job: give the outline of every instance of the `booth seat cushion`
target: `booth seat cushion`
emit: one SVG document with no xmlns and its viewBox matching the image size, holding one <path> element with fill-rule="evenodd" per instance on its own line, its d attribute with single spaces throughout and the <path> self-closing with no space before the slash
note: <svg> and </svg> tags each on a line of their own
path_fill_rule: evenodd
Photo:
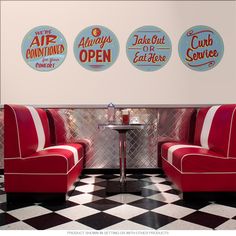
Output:
<svg viewBox="0 0 236 236">
<path fill-rule="evenodd" d="M 70 172 L 78 163 L 83 162 L 83 149 L 82 145 L 78 144 L 67 144 L 65 145 L 51 146 L 24 158 L 8 158 L 5 164 L 7 169 L 8 164 L 11 169 L 11 173 L 7 174 L 15 173 L 19 173 L 46 174 L 46 173 L 51 174 L 66 174 Z"/>
<path fill-rule="evenodd" d="M 181 173 L 207 173 L 212 172 L 210 173 L 236 172 L 236 158 L 223 156 L 208 149 L 196 145 L 192 145 L 185 143 L 180 143 L 170 142 L 162 145 L 162 158 L 166 161 Z"/>
<path fill-rule="evenodd" d="M 84 155 L 88 152 L 90 145 L 91 147 L 91 142 L 89 139 L 83 138 L 74 137 L 70 132 L 70 128 L 67 122 L 66 121 L 66 116 L 62 113 L 64 112 L 60 112 L 60 109 L 47 109 L 47 114 L 50 125 L 51 141 L 52 145 L 59 145 L 65 143 L 78 143 L 82 145 L 84 149 Z"/>
</svg>

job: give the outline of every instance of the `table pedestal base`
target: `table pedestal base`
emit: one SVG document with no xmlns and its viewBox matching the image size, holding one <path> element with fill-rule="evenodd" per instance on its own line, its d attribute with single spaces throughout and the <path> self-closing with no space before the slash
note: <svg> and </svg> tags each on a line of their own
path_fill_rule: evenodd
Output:
<svg viewBox="0 0 236 236">
<path fill-rule="evenodd" d="M 132 194 L 133 193 L 142 195 L 141 194 L 141 186 L 139 182 L 137 181 L 127 181 L 123 183 L 122 183 L 119 181 L 108 181 L 106 188 L 106 194 L 109 195 L 123 193 L 128 193 Z"/>
</svg>

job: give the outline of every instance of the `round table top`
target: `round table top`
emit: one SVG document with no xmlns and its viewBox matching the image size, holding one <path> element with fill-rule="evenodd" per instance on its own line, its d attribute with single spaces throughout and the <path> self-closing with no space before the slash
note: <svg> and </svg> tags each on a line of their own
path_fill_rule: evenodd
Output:
<svg viewBox="0 0 236 236">
<path fill-rule="evenodd" d="M 97 126 L 101 127 L 108 128 L 119 131 L 119 130 L 123 131 L 122 130 L 124 131 L 127 130 L 142 129 L 144 128 L 144 124 L 127 124 L 129 125 L 121 124 L 100 124 Z"/>
</svg>

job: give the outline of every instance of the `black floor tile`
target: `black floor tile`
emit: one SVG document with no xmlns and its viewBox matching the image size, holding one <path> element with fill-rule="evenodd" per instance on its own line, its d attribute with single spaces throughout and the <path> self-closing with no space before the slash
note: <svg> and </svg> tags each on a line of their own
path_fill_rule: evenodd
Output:
<svg viewBox="0 0 236 236">
<path fill-rule="evenodd" d="M 94 185 L 102 187 L 106 187 L 107 186 L 107 182 L 109 181 L 104 181 L 100 182 L 94 183 Z"/>
<path fill-rule="evenodd" d="M 179 200 L 171 203 L 173 204 L 185 207 L 191 208 L 197 210 L 206 206 L 209 205 L 209 202 L 205 201 L 185 201 L 181 199 L 182 200 Z"/>
<path fill-rule="evenodd" d="M 18 219 L 12 216 L 7 213 L 0 213 L 0 226 L 12 223 L 19 221 Z"/>
<path fill-rule="evenodd" d="M 15 203 L 7 204 L 7 202 L 2 202 L 4 203 L 0 203 L 0 209 L 6 212 L 7 211 L 15 210 L 21 208 L 31 206 L 34 204 L 30 203 L 24 203 L 18 202 L 20 203 Z"/>
<path fill-rule="evenodd" d="M 83 194 L 85 193 L 77 190 L 74 190 L 71 194 L 70 196 L 69 194 L 70 197 L 75 196 L 82 194 Z"/>
<path fill-rule="evenodd" d="M 78 178 L 80 179 L 91 178 L 91 176 L 87 175 L 82 175 Z"/>
<path fill-rule="evenodd" d="M 43 203 L 39 205 L 41 206 L 48 209 L 52 211 L 56 211 L 64 209 L 71 207 L 73 207 L 80 204 L 73 202 L 67 200 L 66 202 L 62 202 L 58 203 L 57 202 L 53 203 L 54 202 L 50 203 Z"/>
<path fill-rule="evenodd" d="M 87 185 L 87 183 L 81 182 L 76 182 L 75 184 L 75 188 L 76 187 Z"/>
<path fill-rule="evenodd" d="M 163 226 L 176 220 L 177 219 L 167 216 L 152 212 L 148 212 L 137 216 L 130 219 L 128 220 L 133 222 L 141 224 L 152 228 L 157 229 Z"/>
<path fill-rule="evenodd" d="M 183 220 L 200 225 L 214 229 L 215 228 L 223 223 L 228 220 L 227 218 L 211 214 L 203 212 L 197 211 L 193 213 L 182 218 L 182 220 Z"/>
<path fill-rule="evenodd" d="M 143 174 L 134 174 L 127 176 L 130 178 L 138 179 L 142 179 L 150 177 L 150 176 Z"/>
<path fill-rule="evenodd" d="M 236 208 L 236 199 L 234 200 L 230 199 L 232 200 L 223 200 L 215 201 L 216 204 L 219 204 L 227 206 Z"/>
<path fill-rule="evenodd" d="M 54 213 L 49 213 L 44 215 L 32 218 L 23 221 L 26 223 L 39 230 L 43 230 L 46 229 L 62 224 L 66 223 L 70 221 L 72 221 L 71 220 L 58 214 Z"/>
<path fill-rule="evenodd" d="M 95 191 L 92 193 L 92 194 L 99 197 L 106 198 L 107 197 L 106 190 L 107 189 L 103 189 Z"/>
<path fill-rule="evenodd" d="M 111 174 L 105 174 L 98 177 L 101 179 L 105 179 L 109 180 L 110 179 L 118 178 L 118 176 Z"/>
<path fill-rule="evenodd" d="M 132 193 L 139 196 L 146 197 L 159 193 L 161 192 L 157 190 L 153 190 L 145 188 L 141 188 L 141 196 L 140 193 Z"/>
<path fill-rule="evenodd" d="M 174 189 L 170 189 L 170 190 L 164 192 L 167 193 L 178 195 L 181 193 L 179 190 Z"/>
<path fill-rule="evenodd" d="M 120 181 L 108 181 L 107 183 L 106 190 L 107 196 L 110 196 L 114 194 L 114 193 L 118 194 L 123 193 L 127 193 L 131 194 L 136 193 L 140 195 L 141 195 L 141 192 L 142 186 L 140 182 L 144 182 L 142 181 L 137 181 L 139 180 L 133 181 L 135 180 L 131 181 L 130 180 L 128 181 L 127 181 L 123 184 L 122 185 Z"/>
<path fill-rule="evenodd" d="M 96 230 L 100 230 L 110 226 L 112 225 L 120 222 L 124 220 L 122 219 L 103 212 L 101 212 L 84 218 L 82 218 L 78 220 L 77 221 L 92 228 Z"/>
<path fill-rule="evenodd" d="M 84 205 L 98 210 L 103 211 L 116 207 L 122 205 L 122 204 L 117 202 L 106 199 L 103 199 L 95 201 L 85 204 Z"/>
<path fill-rule="evenodd" d="M 149 210 L 151 210 L 158 207 L 165 205 L 166 205 L 166 203 L 150 199 L 145 198 L 129 203 L 129 205 L 130 205 L 141 208 Z"/>
<path fill-rule="evenodd" d="M 168 181 L 162 181 L 164 182 L 160 182 L 160 184 L 163 184 L 171 186 L 172 184 L 172 182 Z"/>
<path fill-rule="evenodd" d="M 0 191 L 0 195 L 6 194 L 5 193 L 5 191 L 1 190 Z"/>
</svg>

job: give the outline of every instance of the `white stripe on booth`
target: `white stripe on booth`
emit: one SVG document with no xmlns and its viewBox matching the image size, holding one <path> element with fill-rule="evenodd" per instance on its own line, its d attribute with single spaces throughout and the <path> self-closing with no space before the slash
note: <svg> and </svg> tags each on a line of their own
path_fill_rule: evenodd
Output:
<svg viewBox="0 0 236 236">
<path fill-rule="evenodd" d="M 214 116 L 216 112 L 219 108 L 221 106 L 212 106 L 208 111 L 205 117 L 201 133 L 200 140 L 201 146 L 205 148 L 209 149 L 208 141 L 210 130 Z"/>
<path fill-rule="evenodd" d="M 167 158 L 168 162 L 172 164 L 173 162 L 173 152 L 177 150 L 177 149 L 186 148 L 202 148 L 201 146 L 191 145 L 187 145 L 177 144 L 179 145 L 175 145 L 171 146 L 168 150 L 168 153 Z"/>
<path fill-rule="evenodd" d="M 30 106 L 26 106 L 27 108 L 30 112 L 33 119 L 36 130 L 37 135 L 38 139 L 38 146 L 36 151 L 39 151 L 43 149 L 45 145 L 45 135 L 42 123 L 39 115 L 36 109 Z"/>
<path fill-rule="evenodd" d="M 56 146 L 53 146 L 45 148 L 44 150 L 53 149 L 61 149 L 68 150 L 72 152 L 74 157 L 74 163 L 77 164 L 79 160 L 78 153 L 77 149 L 74 147 L 67 145 L 60 145 Z"/>
</svg>

